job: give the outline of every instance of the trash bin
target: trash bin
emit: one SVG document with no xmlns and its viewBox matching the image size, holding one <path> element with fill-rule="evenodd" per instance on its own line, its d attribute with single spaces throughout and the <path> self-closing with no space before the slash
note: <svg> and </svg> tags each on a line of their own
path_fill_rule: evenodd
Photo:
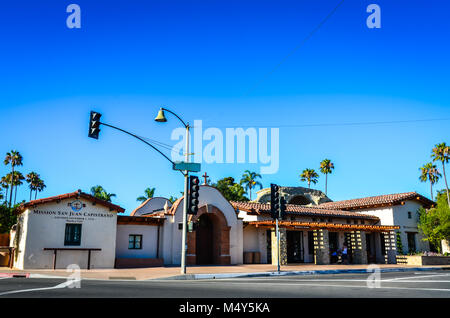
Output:
<svg viewBox="0 0 450 318">
<path fill-rule="evenodd" d="M 244 264 L 252 264 L 253 262 L 253 252 L 244 252 Z"/>
<path fill-rule="evenodd" d="M 261 253 L 259 252 L 253 252 L 253 264 L 260 264 L 261 262 Z"/>
</svg>

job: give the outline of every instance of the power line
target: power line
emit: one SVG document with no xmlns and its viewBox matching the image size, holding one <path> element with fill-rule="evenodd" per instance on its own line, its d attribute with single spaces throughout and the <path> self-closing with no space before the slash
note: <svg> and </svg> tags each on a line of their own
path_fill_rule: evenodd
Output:
<svg viewBox="0 0 450 318">
<path fill-rule="evenodd" d="M 214 128 L 241 128 L 252 127 L 259 128 L 257 127 L 266 128 L 293 128 L 316 127 L 329 127 L 336 126 L 334 127 L 343 126 L 361 126 L 380 125 L 399 124 L 408 123 L 429 122 L 442 121 L 446 121 L 450 120 L 450 118 L 437 118 L 433 119 L 417 119 L 407 120 L 385 121 L 363 122 L 336 123 L 317 123 L 295 124 L 284 124 L 272 125 L 274 124 L 266 125 L 253 125 L 231 126 L 214 126 Z"/>
<path fill-rule="evenodd" d="M 319 24 L 292 50 L 270 71 L 258 82 L 243 95 L 246 96 L 253 91 L 259 86 L 272 74 L 287 60 L 309 40 L 327 21 L 337 10 L 343 3 L 346 0 L 341 0 Z"/>
</svg>

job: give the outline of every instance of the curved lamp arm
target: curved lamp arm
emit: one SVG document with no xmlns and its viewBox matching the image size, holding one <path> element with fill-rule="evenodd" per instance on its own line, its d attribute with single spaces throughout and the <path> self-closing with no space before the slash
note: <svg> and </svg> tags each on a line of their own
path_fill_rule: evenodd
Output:
<svg viewBox="0 0 450 318">
<path fill-rule="evenodd" d="M 187 128 L 190 126 L 184 122 L 177 114 L 170 110 L 166 108 L 160 108 L 163 110 L 168 112 L 172 114 L 176 117 L 182 122 L 185 127 L 186 128 Z"/>
</svg>

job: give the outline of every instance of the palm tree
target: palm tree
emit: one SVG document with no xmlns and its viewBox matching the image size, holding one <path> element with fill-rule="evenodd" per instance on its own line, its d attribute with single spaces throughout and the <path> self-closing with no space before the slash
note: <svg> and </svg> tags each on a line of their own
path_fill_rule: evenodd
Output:
<svg viewBox="0 0 450 318">
<path fill-rule="evenodd" d="M 143 196 L 141 196 L 137 198 L 137 201 L 144 202 L 149 199 L 154 198 L 155 188 L 146 188 L 144 192 L 146 194 Z"/>
<path fill-rule="evenodd" d="M 445 164 L 449 162 L 450 160 L 450 146 L 447 146 L 445 142 L 438 144 L 432 149 L 432 153 L 431 157 L 433 158 L 433 162 L 440 161 L 442 162 L 443 174 L 446 187 L 447 199 L 449 207 L 450 205 L 450 199 L 449 190 L 447 182 L 445 168 Z"/>
<path fill-rule="evenodd" d="M 432 188 L 435 183 L 437 183 L 441 175 L 437 169 L 436 166 L 431 163 L 427 163 L 422 167 L 420 168 L 421 172 L 420 178 L 419 176 L 420 181 L 425 182 L 430 181 L 431 197 L 432 201 L 433 199 L 433 192 Z"/>
<path fill-rule="evenodd" d="M 300 176 L 301 180 L 301 181 L 305 182 L 305 180 L 308 184 L 308 188 L 310 188 L 310 184 L 312 183 L 316 184 L 318 181 L 319 176 L 314 169 L 305 169 Z"/>
<path fill-rule="evenodd" d="M 91 188 L 91 194 L 95 197 L 102 200 L 109 202 L 111 202 L 111 198 L 114 197 L 116 197 L 116 194 L 108 193 L 106 191 L 102 186 L 98 185 Z"/>
<path fill-rule="evenodd" d="M 23 158 L 18 151 L 16 151 L 12 150 L 11 152 L 7 152 L 4 162 L 5 165 L 11 164 L 11 175 L 14 175 L 14 170 L 15 166 L 22 166 L 22 162 Z M 9 205 L 11 208 L 12 200 L 12 194 L 14 186 L 13 185 L 13 179 L 11 179 L 11 183 L 10 200 Z"/>
<path fill-rule="evenodd" d="M 40 178 L 39 174 L 38 174 L 35 172 L 30 172 L 30 173 L 26 175 L 26 181 L 29 185 L 30 191 L 30 202 L 32 198 L 32 193 L 33 191 L 37 191 L 37 188 L 39 184 Z"/>
<path fill-rule="evenodd" d="M 252 193 L 252 189 L 258 186 L 262 189 L 262 184 L 258 181 L 256 181 L 257 178 L 261 178 L 261 175 L 254 172 L 250 172 L 249 170 L 246 170 L 243 175 L 241 180 L 240 181 L 240 186 L 244 185 L 244 187 L 249 193 L 250 200 L 251 202 Z"/>
<path fill-rule="evenodd" d="M 13 181 L 12 184 L 13 184 L 15 189 L 14 198 L 14 205 L 16 204 L 17 190 L 18 186 L 22 185 L 24 183 L 21 181 L 25 180 L 25 178 L 22 173 L 18 171 L 14 171 L 13 177 Z"/>
<path fill-rule="evenodd" d="M 324 159 L 320 164 L 320 171 L 326 176 L 325 187 L 325 193 L 327 196 L 327 175 L 332 173 L 332 171 L 334 168 L 334 164 L 328 159 Z"/>
<path fill-rule="evenodd" d="M 176 197 L 172 196 L 170 196 L 168 200 L 173 204 L 177 199 Z"/>
<path fill-rule="evenodd" d="M 42 192 L 46 186 L 43 180 L 39 178 L 35 191 L 35 201 L 37 198 L 37 192 Z"/>
<path fill-rule="evenodd" d="M 5 204 L 7 201 L 8 193 L 9 185 L 10 187 L 10 182 L 8 182 L 8 180 L 6 176 L 3 176 L 0 180 L 0 186 L 6 190 L 5 193 L 4 197 L 5 201 Z"/>
</svg>

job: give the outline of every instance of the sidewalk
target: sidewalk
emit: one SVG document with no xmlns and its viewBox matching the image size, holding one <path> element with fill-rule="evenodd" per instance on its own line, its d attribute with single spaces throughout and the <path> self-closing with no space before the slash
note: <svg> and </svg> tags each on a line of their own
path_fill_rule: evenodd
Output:
<svg viewBox="0 0 450 318">
<path fill-rule="evenodd" d="M 204 279 L 223 278 L 277 275 L 276 267 L 272 265 L 262 264 L 254 265 L 214 266 L 189 266 L 187 269 L 187 275 L 183 277 L 180 273 L 180 267 L 163 267 L 149 268 L 127 269 L 103 269 L 81 270 L 81 279 L 120 280 L 139 280 L 162 279 Z M 281 266 L 281 275 L 296 275 L 345 273 L 366 272 L 369 265 L 330 265 L 296 264 L 296 265 Z M 6 277 L 14 275 L 24 276 L 34 278 L 67 277 L 73 273 L 63 269 L 51 270 L 13 270 L 4 267 L 0 267 L 0 277 Z M 391 271 L 413 271 L 447 269 L 450 270 L 450 265 L 442 266 L 421 266 L 391 265 L 382 264 L 378 265 L 382 272 Z"/>
</svg>

